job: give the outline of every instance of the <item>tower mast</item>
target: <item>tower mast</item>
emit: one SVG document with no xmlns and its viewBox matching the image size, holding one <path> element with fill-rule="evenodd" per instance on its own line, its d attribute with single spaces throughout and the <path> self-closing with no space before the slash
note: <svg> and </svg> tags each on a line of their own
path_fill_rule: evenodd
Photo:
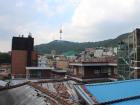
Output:
<svg viewBox="0 0 140 105">
<path fill-rule="evenodd" d="M 60 34 L 60 40 L 62 40 L 62 27 L 59 32 Z"/>
</svg>

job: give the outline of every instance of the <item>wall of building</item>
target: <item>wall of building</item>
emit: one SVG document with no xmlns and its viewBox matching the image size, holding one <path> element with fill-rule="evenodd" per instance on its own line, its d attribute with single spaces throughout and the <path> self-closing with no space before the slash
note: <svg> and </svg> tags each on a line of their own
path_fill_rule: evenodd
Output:
<svg viewBox="0 0 140 105">
<path fill-rule="evenodd" d="M 27 77 L 32 79 L 35 78 L 41 78 L 39 79 L 43 78 L 43 79 L 47 78 L 51 78 L 51 70 L 42 70 L 38 69 L 40 70 L 31 70 L 27 73 L 30 73 L 28 74 L 29 76 Z"/>
<path fill-rule="evenodd" d="M 113 77 L 117 74 L 115 74 L 116 67 L 114 66 L 71 66 L 71 69 L 72 75 L 80 78 L 86 79 L 99 78 L 104 78 Z"/>
<path fill-rule="evenodd" d="M 31 66 L 37 66 L 38 64 L 38 55 L 36 51 L 32 51 L 31 58 Z"/>
<path fill-rule="evenodd" d="M 72 69 L 72 74 L 75 76 L 82 78 L 84 75 L 84 68 L 81 66 L 73 66 Z"/>
<path fill-rule="evenodd" d="M 84 78 L 107 78 L 108 76 L 108 68 L 107 67 L 103 67 L 103 68 L 100 66 L 92 67 L 94 66 L 88 66 L 84 67 L 84 69 L 85 73 Z M 106 69 L 105 70 L 105 68 L 106 68 Z"/>
<path fill-rule="evenodd" d="M 22 50 L 18 50 L 17 52 L 17 50 L 13 50 L 12 53 L 12 75 L 17 75 L 18 76 L 27 74 L 26 73 L 26 69 L 25 68 L 27 64 L 27 51 Z"/>
<path fill-rule="evenodd" d="M 67 69 L 69 67 L 69 63 L 68 60 L 60 60 L 56 61 L 56 68 L 65 69 Z"/>
</svg>

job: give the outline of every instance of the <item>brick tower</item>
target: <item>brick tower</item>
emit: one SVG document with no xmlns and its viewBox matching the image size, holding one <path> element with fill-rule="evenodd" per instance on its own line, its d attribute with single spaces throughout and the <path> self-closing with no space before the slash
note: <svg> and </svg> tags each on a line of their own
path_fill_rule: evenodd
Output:
<svg viewBox="0 0 140 105">
<path fill-rule="evenodd" d="M 30 37 L 32 36 L 30 35 L 27 37 L 22 36 L 20 37 L 21 36 L 17 37 L 13 37 L 12 40 L 12 51 L 11 55 L 12 67 L 11 65 L 12 71 L 12 76 L 15 78 L 25 78 L 26 74 L 26 66 L 37 66 L 37 54 L 34 50 L 34 38 Z"/>
</svg>

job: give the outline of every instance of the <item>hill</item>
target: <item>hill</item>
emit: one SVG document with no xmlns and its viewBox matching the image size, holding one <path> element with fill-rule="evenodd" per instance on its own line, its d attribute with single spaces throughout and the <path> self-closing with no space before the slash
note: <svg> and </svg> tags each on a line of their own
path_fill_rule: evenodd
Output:
<svg viewBox="0 0 140 105">
<path fill-rule="evenodd" d="M 110 39 L 102 41 L 94 42 L 82 42 L 84 43 L 73 42 L 61 40 L 62 41 L 58 40 L 55 40 L 49 43 L 45 44 L 36 45 L 35 47 L 35 51 L 36 50 L 40 53 L 42 54 L 47 53 L 51 53 L 52 50 L 55 50 L 57 53 L 58 54 L 66 53 L 70 51 L 74 52 L 78 52 L 77 53 L 85 49 L 85 48 L 100 47 L 114 47 L 118 45 L 116 44 L 120 43 L 118 42 L 126 38 L 130 33 L 125 33 L 127 34 L 123 34 L 114 39 Z"/>
</svg>

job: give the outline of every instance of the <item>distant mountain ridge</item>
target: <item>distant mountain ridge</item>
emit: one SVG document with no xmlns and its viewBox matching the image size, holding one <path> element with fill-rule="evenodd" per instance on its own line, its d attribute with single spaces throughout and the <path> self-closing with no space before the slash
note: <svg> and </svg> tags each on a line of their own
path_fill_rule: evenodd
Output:
<svg viewBox="0 0 140 105">
<path fill-rule="evenodd" d="M 49 43 L 45 44 L 36 45 L 35 47 L 35 51 L 36 50 L 40 53 L 42 54 L 47 53 L 51 53 L 52 50 L 55 50 L 57 54 L 60 54 L 65 53 L 70 51 L 79 52 L 85 49 L 86 48 L 101 47 L 113 47 L 117 46 L 118 43 L 122 40 L 126 38 L 127 38 L 130 33 L 127 33 L 123 34 L 117 37 L 117 38 L 105 40 L 104 41 L 92 42 L 81 42 L 83 43 L 73 42 L 61 40 L 55 40 Z"/>
</svg>

